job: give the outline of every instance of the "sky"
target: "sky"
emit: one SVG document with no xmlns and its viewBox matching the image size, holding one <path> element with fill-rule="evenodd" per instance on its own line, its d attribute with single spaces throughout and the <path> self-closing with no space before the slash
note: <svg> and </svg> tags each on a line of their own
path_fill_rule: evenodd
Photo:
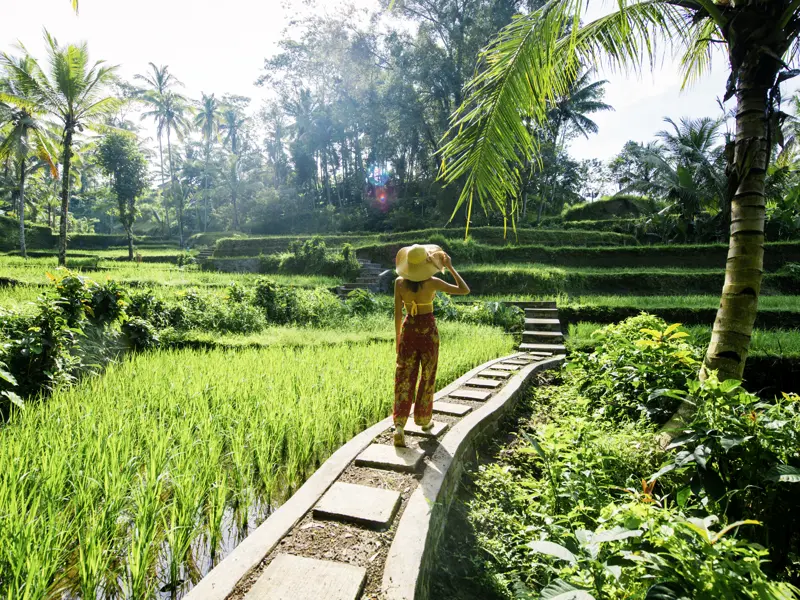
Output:
<svg viewBox="0 0 800 600">
<path fill-rule="evenodd" d="M 169 65 L 170 71 L 182 81 L 189 96 L 199 98 L 201 92 L 218 94 L 232 93 L 252 97 L 256 107 L 269 92 L 253 84 L 262 71 L 264 59 L 277 51 L 277 43 L 292 17 L 309 9 L 308 2 L 301 0 L 80 0 L 80 13 L 75 15 L 68 0 L 0 0 L 0 50 L 10 51 L 18 39 L 37 57 L 44 57 L 42 30 L 46 27 L 61 43 L 87 41 L 92 59 L 101 59 L 120 66 L 120 74 L 127 79 L 146 71 L 148 62 Z M 572 142 L 571 153 L 577 158 L 611 158 L 628 140 L 649 141 L 664 126 L 663 117 L 681 118 L 720 115 L 715 99 L 722 96 L 727 75 L 725 61 L 720 57 L 710 75 L 687 91 L 680 92 L 681 82 L 675 62 L 669 59 L 654 73 L 638 77 L 598 70 L 598 76 L 608 80 L 605 101 L 615 107 L 615 111 L 596 115 L 595 120 L 600 128 L 600 134 Z M 613 3 L 592 0 L 587 18 L 591 19 L 605 12 Z M 317 9 L 336 13 L 343 0 L 319 0 Z M 359 6 L 372 7 L 377 5 L 377 0 L 356 0 Z"/>
</svg>

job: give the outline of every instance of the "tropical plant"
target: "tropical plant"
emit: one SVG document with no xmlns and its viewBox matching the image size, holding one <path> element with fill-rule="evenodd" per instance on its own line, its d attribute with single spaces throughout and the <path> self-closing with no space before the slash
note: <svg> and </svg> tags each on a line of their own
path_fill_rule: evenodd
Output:
<svg viewBox="0 0 800 600">
<path fill-rule="evenodd" d="M 90 64 L 88 48 L 86 44 L 60 46 L 55 38 L 45 31 L 45 39 L 48 56 L 48 71 L 43 70 L 35 58 L 30 58 L 30 62 L 6 62 L 6 69 L 16 81 L 22 96 L 9 95 L 17 102 L 31 104 L 54 115 L 63 125 L 61 166 L 61 208 L 59 234 L 59 265 L 66 265 L 67 225 L 69 209 L 73 149 L 75 134 L 82 132 L 85 128 L 106 129 L 105 119 L 117 111 L 122 100 L 104 95 L 106 87 L 113 81 L 116 66 L 104 66 L 104 60 Z"/>
<path fill-rule="evenodd" d="M 464 181 L 458 204 L 468 203 L 468 214 L 475 200 L 487 209 L 492 206 L 505 213 L 508 198 L 516 195 L 520 182 L 518 163 L 536 156 L 537 149 L 519 115 L 525 114 L 538 123 L 546 122 L 550 103 L 566 92 L 571 81 L 586 64 L 606 63 L 623 70 L 638 70 L 647 65 L 654 69 L 663 44 L 680 52 L 685 84 L 693 82 L 709 70 L 714 49 L 726 50 L 731 68 L 725 100 L 737 96 L 737 138 L 729 171 L 732 193 L 730 249 L 721 303 L 702 371 L 719 370 L 721 378 L 742 378 L 762 280 L 765 174 L 770 161 L 771 145 L 783 119 L 780 109 L 780 83 L 798 74 L 790 66 L 799 59 L 800 5 L 796 0 L 721 2 L 706 0 L 620 0 L 616 11 L 585 24 L 578 24 L 588 3 L 581 0 L 556 0 L 506 26 L 479 55 L 479 71 L 466 86 L 466 99 L 452 117 L 450 134 L 444 147 L 441 175 L 446 182 Z"/>
<path fill-rule="evenodd" d="M 18 173 L 18 204 L 20 252 L 23 257 L 27 256 L 25 237 L 25 188 L 27 175 L 39 166 L 28 162 L 32 155 L 38 160 L 38 164 L 47 164 L 53 177 L 57 176 L 57 152 L 46 123 L 43 118 L 46 113 L 32 101 L 27 99 L 24 89 L 24 82 L 33 75 L 34 61 L 28 56 L 14 57 L 3 53 L 0 64 L 8 64 L 9 77 L 0 83 L 0 132 L 5 137 L 0 144 L 0 161 L 14 160 Z M 18 73 L 26 74 L 26 79 L 21 82 Z"/>
<path fill-rule="evenodd" d="M 220 106 L 213 93 L 209 96 L 203 93 L 202 98 L 198 112 L 194 120 L 194 126 L 202 132 L 204 147 L 203 185 L 204 195 L 204 210 L 203 231 L 207 231 L 208 225 L 209 203 L 209 178 L 208 171 L 210 156 L 214 141 L 219 137 L 219 116 Z"/>
<path fill-rule="evenodd" d="M 247 120 L 238 106 L 228 105 L 223 108 L 219 130 L 224 133 L 224 142 L 228 147 L 231 153 L 229 164 L 229 177 L 228 184 L 230 189 L 233 212 L 233 229 L 237 231 L 240 229 L 237 201 L 240 179 L 242 132 Z"/>
<path fill-rule="evenodd" d="M 98 152 L 99 162 L 102 168 L 111 177 L 111 185 L 117 200 L 120 221 L 125 231 L 128 242 L 129 260 L 134 261 L 133 244 L 133 234 L 132 229 L 136 214 L 136 200 L 147 187 L 147 160 L 132 136 L 119 133 L 111 133 L 104 138 L 99 147 Z"/>
<path fill-rule="evenodd" d="M 164 131 L 167 126 L 167 112 L 164 106 L 165 97 L 174 86 L 184 86 L 175 76 L 170 73 L 168 66 L 164 65 L 158 67 L 153 62 L 149 63 L 150 73 L 144 75 L 140 74 L 135 75 L 136 79 L 144 81 L 148 87 L 139 90 L 140 99 L 149 105 L 151 109 L 143 113 L 141 118 L 151 118 L 155 121 L 158 142 L 162 193 L 166 188 L 166 176 L 163 157 L 163 146 L 162 142 Z M 169 207 L 165 196 L 164 200 L 165 222 L 168 235 L 170 227 Z"/>
</svg>

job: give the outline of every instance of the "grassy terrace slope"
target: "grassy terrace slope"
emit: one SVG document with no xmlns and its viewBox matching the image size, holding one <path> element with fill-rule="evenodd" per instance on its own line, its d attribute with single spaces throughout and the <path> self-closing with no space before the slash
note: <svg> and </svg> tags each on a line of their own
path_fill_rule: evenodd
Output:
<svg viewBox="0 0 800 600">
<path fill-rule="evenodd" d="M 530 245 L 534 244 L 547 245 L 596 246 L 617 246 L 636 243 L 633 237 L 612 232 L 566 231 L 531 229 L 519 230 L 516 239 L 510 229 L 505 239 L 502 227 L 477 227 L 470 230 L 470 235 L 475 242 L 500 246 L 508 244 Z M 326 235 L 321 236 L 329 247 L 338 247 L 345 243 L 349 243 L 358 248 L 366 246 L 385 245 L 398 248 L 407 244 L 432 242 L 446 245 L 447 241 L 457 242 L 463 239 L 463 229 L 427 229 L 422 230 L 385 234 L 366 234 Z M 213 255 L 218 258 L 231 257 L 252 257 L 261 254 L 271 254 L 286 251 L 292 241 L 310 239 L 308 235 L 289 236 L 239 237 L 218 240 Z"/>
<path fill-rule="evenodd" d="M 664 245 L 608 247 L 604 246 L 590 247 L 571 247 L 567 238 L 554 247 L 541 245 L 500 246 L 456 241 L 448 242 L 445 247 L 454 259 L 462 262 L 505 263 L 513 262 L 547 264 L 563 267 L 588 268 L 650 268 L 683 267 L 719 269 L 724 268 L 728 250 L 727 245 L 717 244 L 693 245 Z M 786 264 L 800 262 L 800 242 L 777 242 L 765 244 L 764 268 L 768 271 L 778 270 Z M 358 255 L 387 266 L 393 264 L 397 252 L 404 244 L 393 243 L 359 247 Z"/>
<path fill-rule="evenodd" d="M 388 415 L 393 398 L 394 347 L 391 341 L 304 348 L 275 346 L 263 349 L 159 351 L 137 355 L 70 389 L 56 392 L 48 401 L 31 406 L 0 430 L 0 515 L 14 515 L 0 527 L 0 595 L 8 598 L 65 596 L 91 598 L 122 585 L 119 596 L 145 598 L 164 588 L 182 592 L 189 586 L 182 579 L 197 579 L 251 528 L 291 494 L 320 463 L 354 434 Z M 498 329 L 441 322 L 442 347 L 437 388 L 476 365 L 511 351 L 512 339 Z"/>
<path fill-rule="evenodd" d="M 260 276 L 256 274 L 236 274 L 209 272 L 162 263 L 145 263 L 139 264 L 102 260 L 74 259 L 67 262 L 74 270 L 100 281 L 107 278 L 134 285 L 155 287 L 162 286 L 190 286 L 225 287 L 235 280 L 243 284 L 251 284 Z M 55 257 L 23 259 L 15 256 L 0 256 L 0 272 L 3 276 L 25 284 L 43 285 L 49 282 L 45 273 L 57 269 L 57 261 Z M 333 287 L 341 282 L 336 278 L 312 275 L 294 275 L 290 276 L 274 275 L 270 277 L 281 283 L 309 287 Z"/>
<path fill-rule="evenodd" d="M 627 269 L 623 268 L 593 269 L 579 269 L 561 268 L 532 264 L 513 263 L 509 264 L 473 264 L 460 267 L 459 271 L 476 294 L 515 294 L 546 295 L 560 294 L 673 295 L 677 293 L 698 294 L 712 294 L 721 291 L 724 280 L 724 270 L 663 268 L 659 269 Z M 800 286 L 797 276 L 768 273 L 763 277 L 762 294 L 788 294 L 796 292 Z"/>
</svg>

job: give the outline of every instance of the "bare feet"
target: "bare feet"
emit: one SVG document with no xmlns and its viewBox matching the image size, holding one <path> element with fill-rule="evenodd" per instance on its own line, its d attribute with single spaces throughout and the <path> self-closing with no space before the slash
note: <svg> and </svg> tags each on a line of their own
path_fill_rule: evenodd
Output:
<svg viewBox="0 0 800 600">
<path fill-rule="evenodd" d="M 404 428 L 401 426 L 395 426 L 394 437 L 394 447 L 406 447 L 404 432 Z"/>
<path fill-rule="evenodd" d="M 435 422 L 431 421 L 429 423 L 424 426 L 423 426 L 420 428 L 424 431 L 428 431 L 433 428 Z"/>
</svg>

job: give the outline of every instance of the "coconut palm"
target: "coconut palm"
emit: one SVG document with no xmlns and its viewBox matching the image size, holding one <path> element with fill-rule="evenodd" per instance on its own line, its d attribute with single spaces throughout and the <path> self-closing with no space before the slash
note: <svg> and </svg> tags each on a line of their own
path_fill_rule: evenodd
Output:
<svg viewBox="0 0 800 600">
<path fill-rule="evenodd" d="M 48 71 L 43 70 L 35 59 L 31 58 L 30 71 L 16 63 L 6 63 L 6 68 L 16 81 L 23 96 L 14 96 L 17 101 L 28 102 L 55 116 L 62 124 L 61 189 L 61 208 L 59 232 L 59 265 L 66 265 L 67 233 L 67 222 L 69 209 L 73 147 L 76 132 L 81 132 L 86 128 L 105 129 L 105 121 L 118 110 L 122 103 L 120 99 L 104 95 L 106 87 L 112 83 L 116 66 L 104 66 L 104 61 L 90 62 L 88 49 L 86 44 L 60 46 L 55 38 L 45 31 L 45 39 L 48 56 Z"/>
<path fill-rule="evenodd" d="M 208 177 L 208 169 L 211 151 L 214 141 L 219 137 L 219 114 L 220 106 L 213 93 L 209 97 L 203 92 L 199 111 L 195 117 L 194 126 L 202 132 L 204 143 L 204 168 L 203 172 L 204 202 L 204 231 L 207 231 L 208 223 L 209 192 Z"/>
<path fill-rule="evenodd" d="M 237 204 L 237 200 L 239 184 L 239 177 L 242 129 L 248 120 L 235 107 L 227 106 L 223 109 L 221 121 L 219 127 L 220 131 L 224 133 L 224 142 L 229 148 L 231 153 L 229 186 L 231 191 L 231 196 L 233 212 L 233 229 L 239 231 L 239 224 Z"/>
<path fill-rule="evenodd" d="M 460 203 L 506 206 L 506 199 L 519 189 L 518 158 L 531 159 L 537 151 L 518 115 L 530 115 L 540 123 L 545 123 L 549 103 L 560 96 L 583 65 L 609 64 L 612 68 L 637 71 L 647 67 L 655 71 L 662 48 L 670 48 L 679 55 L 686 85 L 698 79 L 710 69 L 713 50 L 726 51 L 730 72 L 725 101 L 736 96 L 737 139 L 729 172 L 733 189 L 730 238 L 725 284 L 702 375 L 709 369 L 718 369 L 721 378 L 741 378 L 748 351 L 762 279 L 765 208 L 765 175 L 770 159 L 771 143 L 781 124 L 779 83 L 797 74 L 792 68 L 800 57 L 800 2 L 796 0 L 618 0 L 615 12 L 584 24 L 578 24 L 589 3 L 585 0 L 553 0 L 540 9 L 514 21 L 499 33 L 479 57 L 480 69 L 467 86 L 464 103 L 453 116 L 448 140 L 443 149 L 443 178 L 448 182 L 464 179 Z"/>
<path fill-rule="evenodd" d="M 0 87 L 0 131 L 5 136 L 0 146 L 0 161 L 11 159 L 16 162 L 18 173 L 18 184 L 20 252 L 23 257 L 27 257 L 25 241 L 25 185 L 27 175 L 39 165 L 28 162 L 32 155 L 49 166 L 54 177 L 57 176 L 57 162 L 55 145 L 49 134 L 48 125 L 43 119 L 45 113 L 36 104 L 25 97 L 24 86 L 20 84 L 17 71 L 26 73 L 29 78 L 33 76 L 34 62 L 30 57 L 13 57 L 4 53 L 0 59 L 0 63 L 14 68 L 7 68 L 9 76 Z"/>
<path fill-rule="evenodd" d="M 147 87 L 139 90 L 139 97 L 153 108 L 142 114 L 142 118 L 151 118 L 155 120 L 159 151 L 159 155 L 162 193 L 166 186 L 166 173 L 164 167 L 162 138 L 166 124 L 163 108 L 164 96 L 176 86 L 183 86 L 182 82 L 169 72 L 169 67 L 165 65 L 159 67 L 150 61 L 150 72 L 146 74 L 137 74 L 134 78 L 146 82 Z M 165 196 L 164 200 L 165 222 L 168 234 L 170 230 L 169 207 Z"/>
</svg>

